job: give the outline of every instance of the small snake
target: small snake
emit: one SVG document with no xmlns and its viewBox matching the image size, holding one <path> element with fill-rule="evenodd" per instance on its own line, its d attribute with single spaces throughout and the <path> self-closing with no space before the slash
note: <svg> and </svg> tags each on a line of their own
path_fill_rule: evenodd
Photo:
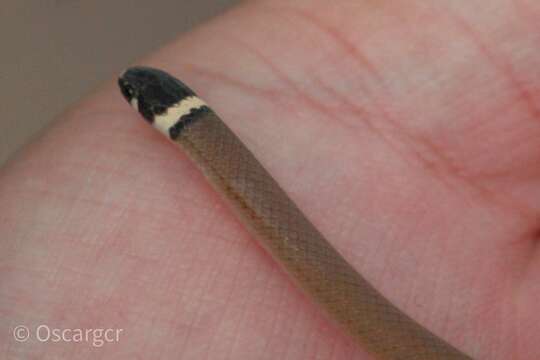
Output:
<svg viewBox="0 0 540 360">
<path fill-rule="evenodd" d="M 258 241 L 306 294 L 323 308 L 328 315 L 341 326 L 365 349 L 379 359 L 472 359 L 417 323 L 387 300 L 340 255 L 306 217 L 255 157 L 221 119 L 189 88 L 179 80 L 160 70 L 147 67 L 132 67 L 125 71 L 118 80 L 121 92 L 130 104 L 152 125 L 184 150 L 205 175 L 214 188 L 227 202 Z"/>
</svg>

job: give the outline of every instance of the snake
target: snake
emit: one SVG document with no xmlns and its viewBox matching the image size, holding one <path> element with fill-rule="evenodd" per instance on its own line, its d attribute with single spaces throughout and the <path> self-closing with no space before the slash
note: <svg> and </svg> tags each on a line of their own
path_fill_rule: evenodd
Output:
<svg viewBox="0 0 540 360">
<path fill-rule="evenodd" d="M 163 70 L 145 66 L 133 66 L 124 71 L 117 79 L 120 91 L 131 106 L 137 110 L 147 122 L 181 148 L 201 171 L 212 187 L 240 220 L 247 230 L 313 303 L 318 304 L 325 314 L 363 349 L 377 359 L 390 360 L 473 359 L 418 323 L 389 301 L 342 256 L 304 214 L 240 139 L 202 99 L 184 83 Z"/>
</svg>

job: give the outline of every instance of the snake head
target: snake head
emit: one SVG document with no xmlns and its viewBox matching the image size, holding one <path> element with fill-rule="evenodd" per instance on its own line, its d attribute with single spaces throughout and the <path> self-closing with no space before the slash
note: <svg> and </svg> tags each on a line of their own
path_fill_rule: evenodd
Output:
<svg viewBox="0 0 540 360">
<path fill-rule="evenodd" d="M 126 99 L 149 123 L 153 123 L 155 116 L 165 113 L 170 106 L 178 103 L 185 98 L 195 95 L 193 91 L 180 81 L 163 71 L 149 67 L 138 66 L 129 68 L 119 77 L 118 82 L 120 88 L 123 95 Z"/>
</svg>

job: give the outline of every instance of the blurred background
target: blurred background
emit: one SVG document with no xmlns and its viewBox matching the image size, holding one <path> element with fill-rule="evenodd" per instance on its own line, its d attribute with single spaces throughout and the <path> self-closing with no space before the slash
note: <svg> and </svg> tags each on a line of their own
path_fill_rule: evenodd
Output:
<svg viewBox="0 0 540 360">
<path fill-rule="evenodd" d="M 180 33 L 234 5 L 240 0 L 97 0 L 86 1 L 76 0 L 1 0 L 0 13 L 0 82 L 0 106 L 2 115 L 0 119 L 0 167 L 20 147 L 28 141 L 67 107 L 104 81 L 119 73 L 126 65 L 170 40 Z"/>
</svg>

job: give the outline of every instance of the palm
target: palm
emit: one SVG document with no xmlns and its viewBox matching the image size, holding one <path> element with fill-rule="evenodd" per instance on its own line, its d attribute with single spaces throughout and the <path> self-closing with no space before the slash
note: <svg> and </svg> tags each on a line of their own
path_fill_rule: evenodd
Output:
<svg viewBox="0 0 540 360">
<path fill-rule="evenodd" d="M 538 164 L 540 57 L 534 19 L 540 9 L 533 1 L 496 0 L 485 10 L 480 1 L 433 5 L 342 1 L 342 6 L 300 2 L 261 2 L 245 5 L 171 45 L 148 61 L 182 77 L 219 112 L 334 245 L 384 294 L 414 318 L 477 359 L 528 359 L 540 357 L 540 327 L 535 306 L 540 299 L 537 219 L 540 175 L 533 165 Z M 99 348 L 73 343 L 15 343 L 11 337 L 3 340 L 4 353 L 61 355 L 99 354 L 107 358 L 190 358 L 345 359 L 366 356 L 320 315 L 255 244 L 184 155 L 143 124 L 112 86 L 78 107 L 4 169 L 0 191 L 3 239 L 2 322 L 8 327 L 23 323 L 70 328 L 123 327 L 121 342 Z"/>
</svg>

